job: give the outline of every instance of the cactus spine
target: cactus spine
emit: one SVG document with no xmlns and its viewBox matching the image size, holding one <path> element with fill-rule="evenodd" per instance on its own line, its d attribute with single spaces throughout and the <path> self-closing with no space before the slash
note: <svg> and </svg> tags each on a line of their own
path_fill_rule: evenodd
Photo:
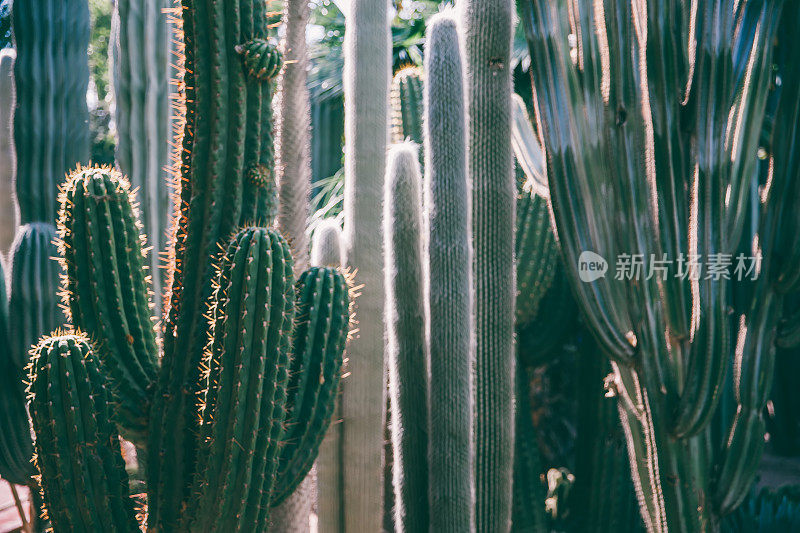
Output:
<svg viewBox="0 0 800 533">
<path fill-rule="evenodd" d="M 166 172 L 169 158 L 169 133 L 168 57 L 170 53 L 168 25 L 162 9 L 172 3 L 165 0 L 117 0 L 114 7 L 110 50 L 114 73 L 113 84 L 115 105 L 117 164 L 136 190 L 143 216 L 144 230 L 153 248 L 149 263 L 155 294 L 162 294 L 162 275 L 160 253 L 164 251 L 167 223 L 171 210 L 169 183 Z"/>
<path fill-rule="evenodd" d="M 474 432 L 476 444 L 476 526 L 478 531 L 503 532 L 510 528 L 514 440 L 514 314 L 515 300 L 514 235 L 516 191 L 511 143 L 511 82 L 510 51 L 513 23 L 514 5 L 511 0 L 468 0 L 463 6 L 465 43 L 469 153 L 468 166 L 473 185 L 472 223 L 474 248 L 475 306 L 477 340 L 476 363 L 476 423 Z"/>
<path fill-rule="evenodd" d="M 110 420 L 112 416 L 111 400 L 99 362 L 94 356 L 86 338 L 79 335 L 62 335 L 45 339 L 37 346 L 29 368 L 30 411 L 36 436 L 36 464 L 41 474 L 41 486 L 48 515 L 56 531 L 88 531 L 139 532 L 128 487 L 128 478 L 120 452 L 120 445 L 114 425 Z"/>
<path fill-rule="evenodd" d="M 66 172 L 80 163 L 86 163 L 89 157 L 88 112 L 86 97 L 89 76 L 87 50 L 90 33 L 90 18 L 87 0 L 15 0 L 12 11 L 17 57 L 14 70 L 17 93 L 17 106 L 14 118 L 14 133 L 17 156 L 16 190 L 22 224 L 37 222 L 54 223 L 58 210 L 57 200 L 58 186 Z"/>
<path fill-rule="evenodd" d="M 297 272 L 308 268 L 308 239 L 305 231 L 310 208 L 309 199 L 311 187 L 311 132 L 310 95 L 306 84 L 308 65 L 306 38 L 306 28 L 310 14 L 310 4 L 304 0 L 290 0 L 285 3 L 284 15 L 286 32 L 283 48 L 287 63 L 282 77 L 280 105 L 279 146 L 280 146 L 278 176 L 280 205 L 279 210 L 279 227 L 291 245 Z"/>
<path fill-rule="evenodd" d="M 409 139 L 420 146 L 423 142 L 423 72 L 419 67 L 409 66 L 401 69 L 393 77 L 390 96 L 391 100 L 391 121 L 392 143 L 400 143 Z"/>
<path fill-rule="evenodd" d="M 14 195 L 14 181 L 16 173 L 16 150 L 14 144 L 14 132 L 13 120 L 16 103 L 16 94 L 14 76 L 14 66 L 16 55 L 16 50 L 10 48 L 0 49 L 0 252 L 5 253 L 10 247 L 14 238 L 18 223 L 18 210 Z"/>
<path fill-rule="evenodd" d="M 115 170 L 99 168 L 74 171 L 64 188 L 60 200 L 60 251 L 66 273 L 65 280 L 64 303 L 70 313 L 72 325 L 90 336 L 95 345 L 96 354 L 109 374 L 108 379 L 118 401 L 116 408 L 117 421 L 125 437 L 141 446 L 145 443 L 150 387 L 156 381 L 157 353 L 156 337 L 151 317 L 151 299 L 145 273 L 146 256 L 142 251 L 145 245 L 127 181 Z"/>
<path fill-rule="evenodd" d="M 348 342 L 350 376 L 343 384 L 342 410 L 343 418 L 344 523 L 346 531 L 379 531 L 382 523 L 382 464 L 384 404 L 384 346 L 382 256 L 380 252 L 383 244 L 381 218 L 382 180 L 385 174 L 385 152 L 388 133 L 388 102 L 390 63 L 389 0 L 354 0 L 350 5 L 345 35 L 344 52 L 345 57 L 344 88 L 347 103 L 345 122 L 347 143 L 345 161 L 345 253 L 347 266 L 357 270 L 358 284 L 364 286 L 356 305 L 359 335 Z M 329 527 L 324 518 L 320 528 Z"/>
<path fill-rule="evenodd" d="M 230 532 L 264 530 L 268 521 L 269 499 L 275 482 L 276 466 L 286 412 L 289 338 L 294 312 L 293 262 L 286 241 L 274 230 L 248 228 L 239 232 L 230 243 L 220 264 L 216 291 L 212 299 L 213 334 L 207 364 L 209 371 L 201 409 L 200 439 L 193 493 L 184 520 L 186 530 Z"/>
<path fill-rule="evenodd" d="M 9 308 L 10 331 L 15 332 L 11 341 L 11 351 L 14 362 L 19 372 L 27 366 L 31 346 L 36 344 L 42 336 L 47 334 L 64 324 L 65 317 L 59 306 L 58 294 L 59 280 L 59 266 L 53 258 L 57 255 L 55 228 L 49 223 L 32 223 L 21 227 L 12 248 L 12 257 Z"/>
<path fill-rule="evenodd" d="M 389 389 L 391 412 L 391 438 L 393 449 L 394 524 L 397 531 L 425 531 L 428 527 L 428 439 L 427 430 L 428 384 L 427 345 L 425 334 L 425 298 L 423 254 L 422 245 L 421 181 L 417 146 L 409 142 L 392 146 L 388 155 L 384 202 L 384 238 L 387 340 L 386 355 L 389 372 Z"/>
<path fill-rule="evenodd" d="M 425 59 L 427 82 L 424 98 L 425 120 L 425 188 L 426 226 L 428 233 L 429 318 L 430 350 L 429 479 L 430 531 L 455 532 L 475 531 L 474 499 L 473 384 L 471 379 L 475 361 L 474 347 L 472 249 L 468 174 L 462 56 L 456 20 L 451 16 L 441 15 L 430 21 L 428 32 L 428 52 Z"/>
</svg>

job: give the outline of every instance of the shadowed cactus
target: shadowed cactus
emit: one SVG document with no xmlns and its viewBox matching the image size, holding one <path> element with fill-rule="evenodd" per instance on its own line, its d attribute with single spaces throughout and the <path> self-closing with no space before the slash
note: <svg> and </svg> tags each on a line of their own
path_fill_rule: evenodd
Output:
<svg viewBox="0 0 800 533">
<path fill-rule="evenodd" d="M 393 77 L 390 96 L 391 108 L 391 120 L 392 142 L 399 143 L 409 140 L 421 146 L 423 139 L 423 70 L 413 65 L 401 69 Z"/>
</svg>

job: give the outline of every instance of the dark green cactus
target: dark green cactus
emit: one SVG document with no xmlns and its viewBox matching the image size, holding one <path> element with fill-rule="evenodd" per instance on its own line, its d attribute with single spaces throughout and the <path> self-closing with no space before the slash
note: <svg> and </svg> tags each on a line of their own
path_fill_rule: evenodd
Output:
<svg viewBox="0 0 800 533">
<path fill-rule="evenodd" d="M 96 354 L 103 364 L 118 402 L 115 413 L 123 435 L 137 444 L 144 444 L 151 387 L 156 379 L 158 349 L 151 314 L 151 300 L 144 241 L 128 183 L 116 170 L 105 168 L 89 168 L 73 172 L 60 195 L 61 208 L 59 221 L 60 249 L 65 273 L 64 302 L 71 315 L 71 324 L 88 335 L 94 344 Z"/>
<path fill-rule="evenodd" d="M 428 81 L 425 90 L 425 225 L 427 229 L 428 253 L 426 269 L 429 277 L 430 379 L 429 448 L 429 488 L 430 530 L 455 533 L 474 530 L 474 489 L 473 422 L 474 410 L 472 377 L 475 359 L 473 340 L 472 250 L 470 230 L 465 110 L 461 49 L 456 20 L 450 15 L 440 15 L 429 22 L 428 45 L 425 68 Z"/>
<path fill-rule="evenodd" d="M 390 421 L 393 465 L 392 472 L 394 496 L 394 529 L 400 532 L 425 531 L 429 526 L 428 483 L 428 352 L 425 330 L 425 298 L 421 203 L 422 199 L 418 149 L 412 142 L 392 146 L 389 151 L 384 196 L 384 237 L 387 343 L 386 353 L 389 377 Z"/>
<path fill-rule="evenodd" d="M 197 416 L 193 409 L 199 389 L 199 371 L 207 336 L 206 303 L 212 294 L 213 260 L 221 245 L 237 228 L 249 223 L 268 224 L 274 217 L 274 187 L 270 187 L 274 155 L 271 132 L 271 110 L 272 84 L 249 74 L 244 55 L 248 52 L 272 55 L 264 41 L 267 37 L 266 5 L 258 0 L 236 0 L 232 7 L 208 0 L 183 0 L 182 8 L 185 51 L 186 123 L 184 130 L 180 172 L 181 176 L 180 211 L 175 242 L 170 297 L 165 316 L 164 354 L 151 414 L 148 447 L 148 518 L 150 527 L 171 530 L 178 526 L 180 512 L 190 494 L 189 490 L 195 471 L 194 457 L 197 446 Z M 250 179 L 251 170 L 260 167 L 267 170 L 266 179 Z"/>
<path fill-rule="evenodd" d="M 36 464 L 41 474 L 41 484 L 46 510 L 55 531 L 82 531 L 139 532 L 132 501 L 129 495 L 128 478 L 120 451 L 120 443 L 112 419 L 111 399 L 99 362 L 92 352 L 87 339 L 83 335 L 64 334 L 45 339 L 36 347 L 29 369 L 29 386 L 30 410 L 36 437 Z"/>
<path fill-rule="evenodd" d="M 40 339 L 65 323 L 65 316 L 59 305 L 58 291 L 59 283 L 59 267 L 57 263 L 56 231 L 53 225 L 46 223 L 32 223 L 21 227 L 17 234 L 12 250 L 10 282 L 9 317 L 10 331 L 14 332 L 10 340 L 12 358 L 19 372 L 27 365 L 30 350 Z"/>
<path fill-rule="evenodd" d="M 782 295 L 797 289 L 797 214 L 780 206 L 797 195 L 797 150 L 787 149 L 795 135 L 800 87 L 795 78 L 796 48 L 775 38 L 780 16 L 785 27 L 778 34 L 790 35 L 800 13 L 798 5 L 767 2 L 704 3 L 695 11 L 680 2 L 616 3 L 601 10 L 582 2 L 569 15 L 565 4 L 527 0 L 521 5 L 530 49 L 539 130 L 547 156 L 547 171 L 556 230 L 574 292 L 601 348 L 613 361 L 614 384 L 645 526 L 652 531 L 701 531 L 717 528 L 718 518 L 741 502 L 753 478 L 763 444 L 763 410 L 771 380 L 775 330 L 780 314 Z M 729 319 L 729 280 L 689 270 L 690 276 L 679 274 L 680 260 L 699 256 L 706 265 L 733 254 L 754 205 L 759 246 L 749 249 L 764 262 L 750 304 Z M 643 258 L 643 275 L 616 280 L 611 275 L 587 283 L 579 278 L 578 261 L 584 251 L 593 251 L 614 264 L 625 254 Z M 774 145 L 765 150 L 771 160 L 771 186 L 758 195 L 757 150 L 770 88 L 780 87 L 780 99 L 787 107 L 775 115 Z M 736 416 L 729 434 L 715 439 L 708 423 L 717 411 L 727 364 L 735 351 Z M 668 261 L 665 275 L 647 276 L 661 259 Z M 578 47 L 571 47 L 568 35 L 577 35 Z M 638 20 L 636 28 L 621 21 Z"/>
<path fill-rule="evenodd" d="M 391 110 L 391 120 L 392 142 L 399 143 L 409 140 L 421 146 L 423 139 L 423 71 L 417 66 L 407 66 L 398 71 L 393 78 L 390 96 Z"/>
<path fill-rule="evenodd" d="M 30 484 L 32 475 L 36 472 L 32 463 L 33 449 L 25 403 L 23 380 L 23 373 L 12 358 L 9 331 L 9 311 L 6 293 L 5 277 L 2 261 L 0 261 L 0 344 L 3 348 L 0 352 L 0 429 L 0 476 L 9 482 L 21 485 Z"/>
<path fill-rule="evenodd" d="M 287 244 L 277 231 L 247 227 L 233 238 L 220 262 L 217 286 L 212 302 L 212 339 L 206 364 L 209 370 L 201 405 L 200 442 L 192 497 L 183 518 L 184 530 L 229 532 L 265 530 L 268 518 L 269 502 L 274 484 L 286 410 L 290 339 L 294 308 L 293 262 Z"/>
<path fill-rule="evenodd" d="M 89 78 L 87 49 L 90 35 L 90 17 L 87 0 L 15 0 L 13 4 L 13 23 L 17 57 L 15 68 L 15 76 L 17 91 L 17 105 L 14 121 L 14 131 L 18 160 L 16 189 L 22 223 L 37 222 L 54 223 L 58 212 L 57 198 L 58 188 L 66 173 L 80 163 L 87 163 L 89 152 L 88 112 L 86 94 Z"/>
<path fill-rule="evenodd" d="M 317 456 L 321 442 L 331 422 L 339 389 L 345 343 L 349 332 L 350 310 L 349 284 L 342 273 L 331 267 L 313 267 L 302 274 L 296 285 L 296 317 L 292 334 L 292 352 L 288 390 L 286 426 L 271 504 L 276 507 L 289 497 L 310 471 Z"/>
</svg>

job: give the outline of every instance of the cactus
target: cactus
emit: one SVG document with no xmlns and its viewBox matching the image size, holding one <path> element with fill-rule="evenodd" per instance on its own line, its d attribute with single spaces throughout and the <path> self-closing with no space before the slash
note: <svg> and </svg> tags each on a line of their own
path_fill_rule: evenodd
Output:
<svg viewBox="0 0 800 533">
<path fill-rule="evenodd" d="M 357 271 L 358 283 L 364 287 L 356 304 L 359 334 L 348 342 L 350 376 L 343 384 L 342 408 L 343 424 L 344 527 L 348 531 L 379 531 L 382 523 L 382 461 L 384 405 L 384 386 L 383 343 L 384 337 L 383 304 L 384 294 L 382 274 L 381 181 L 385 174 L 390 57 L 389 0 L 354 0 L 350 5 L 345 34 L 344 93 L 347 101 L 345 123 L 347 143 L 345 159 L 345 222 L 344 233 L 346 265 Z M 336 528 L 321 517 L 320 529 Z"/>
<path fill-rule="evenodd" d="M 116 431 L 110 419 L 112 415 L 111 400 L 99 362 L 93 354 L 86 338 L 81 335 L 63 334 L 45 339 L 37 346 L 29 368 L 29 384 L 30 410 L 36 437 L 36 464 L 41 474 L 41 486 L 47 513 L 55 531 L 88 531 L 139 532 L 128 487 L 128 478 L 120 452 L 120 446 Z"/>
<path fill-rule="evenodd" d="M 16 50 L 10 48 L 0 49 L 0 133 L 0 206 L 0 251 L 6 252 L 13 242 L 18 223 L 17 205 L 14 196 L 14 182 L 16 171 L 16 150 L 14 145 L 13 128 L 13 120 L 16 103 L 16 96 L 13 70 L 16 56 Z"/>
<path fill-rule="evenodd" d="M 280 98 L 279 153 L 278 181 L 280 189 L 279 228 L 291 244 L 297 272 L 309 267 L 308 239 L 305 231 L 310 207 L 309 199 L 311 188 L 311 130 L 310 97 L 306 82 L 307 78 L 308 62 L 306 39 L 306 28 L 310 15 L 310 4 L 304 0 L 290 0 L 285 3 L 284 18 L 286 33 L 283 47 L 287 62 L 282 79 L 282 94 L 286 96 Z"/>
<path fill-rule="evenodd" d="M 288 389 L 285 443 L 281 450 L 276 483 L 272 496 L 271 505 L 276 506 L 282 504 L 302 482 L 310 471 L 322 440 L 331 422 L 340 382 L 344 348 L 347 339 L 350 310 L 349 284 L 343 275 L 333 267 L 312 267 L 303 273 L 297 283 L 296 318 L 292 335 L 292 356 Z"/>
<path fill-rule="evenodd" d="M 14 118 L 14 134 L 17 157 L 16 191 L 20 209 L 21 223 L 42 222 L 54 223 L 58 210 L 57 200 L 58 186 L 67 171 L 88 160 L 89 154 L 88 112 L 86 94 L 89 76 L 87 50 L 90 33 L 90 17 L 87 0 L 15 0 L 12 13 L 17 56 L 14 72 L 17 92 L 17 106 Z"/>
<path fill-rule="evenodd" d="M 31 346 L 36 344 L 42 336 L 48 334 L 64 324 L 65 318 L 58 301 L 59 267 L 54 258 L 57 254 L 55 227 L 46 223 L 32 223 L 21 227 L 14 242 L 11 255 L 9 314 L 10 331 L 15 332 L 11 339 L 11 356 L 16 367 L 20 373 L 27 365 Z"/>
<path fill-rule="evenodd" d="M 29 484 L 35 471 L 31 462 L 33 454 L 33 446 L 30 433 L 28 417 L 25 407 L 24 387 L 22 381 L 23 374 L 11 356 L 9 328 L 9 312 L 4 268 L 0 260 L 0 346 L 4 347 L 0 355 L 0 429 L 0 476 L 9 482 L 21 485 Z"/>
<path fill-rule="evenodd" d="M 137 192 L 143 216 L 144 230 L 153 249 L 149 264 L 155 294 L 162 294 L 162 275 L 160 254 L 165 248 L 167 222 L 171 214 L 171 200 L 166 168 L 169 163 L 170 118 L 168 84 L 170 46 L 167 19 L 161 11 L 172 3 L 167 0 L 147 0 L 143 1 L 119 0 L 115 2 L 112 19 L 110 55 L 114 73 L 113 79 L 116 131 L 116 159 L 121 172 L 126 175 Z"/>
<path fill-rule="evenodd" d="M 222 531 L 228 532 L 263 530 L 268 522 L 269 500 L 275 480 L 276 469 L 286 413 L 289 339 L 294 313 L 293 263 L 286 241 L 274 230 L 245 228 L 233 238 L 220 262 L 216 290 L 212 302 L 212 339 L 206 364 L 209 369 L 206 388 L 201 394 L 200 445 L 197 458 L 198 468 L 193 485 L 193 497 L 184 516 L 185 530 Z"/>
<path fill-rule="evenodd" d="M 547 157 L 547 170 L 556 229 L 568 266 L 567 272 L 583 312 L 615 372 L 611 392 L 617 395 L 641 511 L 649 531 L 700 531 L 716 528 L 720 516 L 735 507 L 748 492 L 763 445 L 763 410 L 772 367 L 774 337 L 782 295 L 797 289 L 797 263 L 784 252 L 796 249 L 796 219 L 779 206 L 797 192 L 795 151 L 785 149 L 797 125 L 797 77 L 791 74 L 796 52 L 784 43 L 775 50 L 784 112 L 774 114 L 771 186 L 760 198 L 749 198 L 758 185 L 754 178 L 759 136 L 769 95 L 773 49 L 779 15 L 788 29 L 797 25 L 799 8 L 758 2 L 707 4 L 693 13 L 686 4 L 647 2 L 637 7 L 621 3 L 607 13 L 581 3 L 570 15 L 561 4 L 528 0 L 521 5 L 531 54 L 538 124 Z M 689 268 L 692 277 L 676 275 L 679 259 L 698 255 L 706 260 L 734 253 L 751 207 L 756 205 L 758 248 L 752 252 L 764 260 L 746 312 L 729 320 L 728 280 Z M 614 262 L 623 254 L 642 257 L 645 274 L 661 258 L 669 260 L 665 276 L 580 281 L 577 268 L 580 253 L 590 250 Z M 734 349 L 737 413 L 729 434 L 715 439 L 708 422 L 717 410 L 727 363 Z M 567 36 L 578 34 L 581 62 L 574 64 Z M 641 22 L 636 32 L 618 22 L 633 16 Z M 622 51 L 608 56 L 603 50 Z"/>
<path fill-rule="evenodd" d="M 468 121 L 468 167 L 472 182 L 472 224 L 474 249 L 476 340 L 476 418 L 474 432 L 476 447 L 476 526 L 478 531 L 507 531 L 510 526 L 514 440 L 514 312 L 516 291 L 514 261 L 514 232 L 516 191 L 511 143 L 511 80 L 510 47 L 512 36 L 514 5 L 510 0 L 468 0 L 463 7 Z"/>
<path fill-rule="evenodd" d="M 428 499 L 428 437 L 427 432 L 428 385 L 427 345 L 425 335 L 425 299 L 422 246 L 421 181 L 417 147 L 411 142 L 392 146 L 388 155 L 384 202 L 384 238 L 387 340 L 386 354 L 389 373 L 394 500 L 394 524 L 397 531 L 422 531 L 428 529 L 429 518 Z"/>
<path fill-rule="evenodd" d="M 391 108 L 391 121 L 392 143 L 398 143 L 409 140 L 422 146 L 423 138 L 423 71 L 417 66 L 408 66 L 399 70 L 393 77 L 390 96 Z"/>
<path fill-rule="evenodd" d="M 474 365 L 472 258 L 470 222 L 465 113 L 462 58 L 456 21 L 450 16 L 441 15 L 430 21 L 425 66 L 428 81 L 424 93 L 425 127 L 425 225 L 427 229 L 428 253 L 426 269 L 429 278 L 430 384 L 429 442 L 429 499 L 431 531 L 454 532 L 474 531 L 474 466 L 472 373 Z"/>
<path fill-rule="evenodd" d="M 341 266 L 342 260 L 342 231 L 339 222 L 334 219 L 326 219 L 319 224 L 316 229 L 314 234 L 310 260 L 312 266 L 320 267 L 324 266 L 337 267 Z"/>
<path fill-rule="evenodd" d="M 124 437 L 142 446 L 145 441 L 150 388 L 156 379 L 157 359 L 156 337 L 151 317 L 151 301 L 145 267 L 146 257 L 142 251 L 145 247 L 128 183 L 116 170 L 104 168 L 90 168 L 73 172 L 60 195 L 60 254 L 63 259 L 65 275 L 64 305 L 69 311 L 72 325 L 87 334 L 95 344 L 95 351 L 108 373 L 108 379 L 118 401 L 116 408 L 117 421 Z"/>
</svg>

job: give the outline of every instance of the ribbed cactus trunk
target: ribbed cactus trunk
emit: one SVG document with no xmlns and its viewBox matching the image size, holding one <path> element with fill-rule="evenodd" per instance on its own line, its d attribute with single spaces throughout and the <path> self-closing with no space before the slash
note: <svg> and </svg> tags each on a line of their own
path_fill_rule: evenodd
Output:
<svg viewBox="0 0 800 533">
<path fill-rule="evenodd" d="M 145 232 L 152 247 L 149 265 L 155 297 L 156 311 L 160 316 L 163 273 L 162 262 L 171 212 L 170 180 L 168 175 L 170 127 L 170 103 L 168 86 L 169 62 L 176 62 L 170 55 L 170 34 L 166 16 L 162 11 L 173 3 L 168 0 L 117 0 L 114 7 L 110 51 L 114 74 L 113 78 L 116 130 L 116 157 L 119 168 L 136 189 Z"/>
<path fill-rule="evenodd" d="M 13 69 L 17 52 L 13 49 L 9 48 L 0 50 L 0 253 L 6 253 L 12 244 L 18 224 L 18 208 L 15 200 L 14 183 L 16 172 L 16 149 L 14 143 L 14 109 L 16 105 L 16 95 Z"/>
<path fill-rule="evenodd" d="M 466 109 L 462 58 L 457 21 L 450 15 L 441 15 L 430 21 L 425 65 L 427 80 L 424 99 L 425 119 L 425 200 L 428 253 L 430 358 L 429 469 L 430 531 L 457 533 L 475 531 L 474 496 L 475 483 L 473 427 L 473 370 L 475 362 L 474 342 L 472 248 L 467 154 Z"/>
<path fill-rule="evenodd" d="M 306 28 L 310 14 L 309 2 L 305 0 L 289 0 L 285 2 L 284 19 L 286 30 L 283 49 L 286 66 L 282 76 L 278 134 L 279 155 L 278 178 L 280 200 L 278 226 L 291 245 L 296 271 L 301 271 L 309 267 L 309 245 L 306 230 L 310 206 L 311 174 L 311 130 L 310 97 L 306 84 L 308 65 L 306 38 Z"/>
<path fill-rule="evenodd" d="M 392 79 L 391 94 L 391 130 L 393 143 L 400 143 L 407 140 L 422 145 L 423 141 L 423 97 L 424 87 L 422 70 L 415 66 L 409 66 L 398 71 Z"/>
<path fill-rule="evenodd" d="M 13 24 L 17 55 L 14 71 L 17 91 L 17 106 L 14 118 L 14 133 L 17 156 L 16 190 L 22 225 L 31 222 L 55 222 L 58 209 L 57 201 L 58 185 L 63 181 L 65 173 L 88 160 L 89 148 L 88 111 L 86 97 L 89 76 L 87 50 L 90 33 L 90 18 L 87 0 L 15 0 L 13 7 Z"/>
<path fill-rule="evenodd" d="M 474 430 L 476 446 L 476 527 L 478 532 L 502 532 L 510 529 L 514 439 L 514 317 L 516 291 L 514 257 L 515 201 L 516 193 L 511 142 L 511 75 L 510 52 L 515 4 L 510 0 L 468 0 L 463 3 L 468 111 L 469 119 L 468 141 L 469 145 L 468 167 L 473 187 L 472 221 L 474 252 L 475 311 L 477 339 L 476 364 L 476 417 Z"/>
<path fill-rule="evenodd" d="M 393 451 L 394 527 L 397 532 L 427 531 L 429 527 L 428 488 L 428 436 L 427 419 L 428 397 L 428 352 L 425 331 L 425 299 L 421 204 L 422 200 L 418 147 L 410 142 L 391 146 L 388 155 L 384 202 L 384 239 L 387 337 L 386 356 L 389 373 L 389 388 L 391 416 L 391 438 Z"/>
<path fill-rule="evenodd" d="M 318 526 L 319 531 L 342 531 L 344 527 L 343 522 L 342 434 L 341 405 L 341 396 L 336 398 L 332 422 L 320 446 L 316 469 L 317 507 Z M 320 223 L 314 231 L 311 252 L 311 265 L 318 267 L 323 266 L 340 267 L 342 263 L 343 246 L 341 225 L 334 219 L 329 219 Z"/>
<path fill-rule="evenodd" d="M 150 419 L 148 442 L 148 518 L 151 529 L 175 530 L 180 520 L 180 513 L 190 496 L 197 446 L 198 417 L 194 408 L 201 383 L 201 362 L 208 336 L 207 303 L 213 292 L 214 262 L 222 244 L 240 227 L 249 223 L 269 225 L 274 192 L 271 111 L 272 81 L 280 67 L 280 55 L 267 44 L 266 4 L 258 0 L 239 0 L 224 3 L 210 0 L 184 0 L 182 4 L 186 119 L 180 155 L 180 212 L 175 243 L 169 304 L 165 314 L 164 354 Z"/>
<path fill-rule="evenodd" d="M 348 344 L 349 377 L 344 380 L 342 405 L 343 429 L 344 522 L 346 531 L 380 531 L 383 516 L 382 463 L 384 404 L 384 351 L 382 226 L 381 222 L 382 182 L 385 171 L 385 152 L 388 136 L 388 97 L 390 81 L 390 37 L 387 0 L 354 0 L 350 5 L 347 21 L 344 47 L 345 61 L 344 86 L 346 105 L 345 131 L 346 143 L 345 170 L 345 258 L 347 266 L 357 270 L 357 285 L 364 285 L 355 305 L 359 332 Z"/>
</svg>

